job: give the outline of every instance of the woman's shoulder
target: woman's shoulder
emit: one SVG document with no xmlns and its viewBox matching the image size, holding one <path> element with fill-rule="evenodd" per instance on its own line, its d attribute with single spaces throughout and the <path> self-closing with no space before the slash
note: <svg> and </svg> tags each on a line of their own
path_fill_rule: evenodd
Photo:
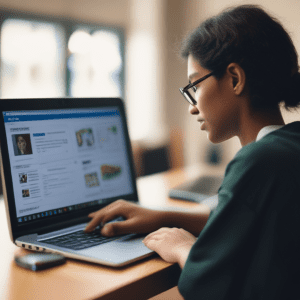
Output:
<svg viewBox="0 0 300 300">
<path fill-rule="evenodd" d="M 300 122 L 293 122 L 269 134 L 257 141 L 249 144 L 240 149 L 234 158 L 231 163 L 239 165 L 243 167 L 262 167 L 266 166 L 269 168 L 273 165 L 277 166 L 295 164 L 300 166 Z"/>
</svg>

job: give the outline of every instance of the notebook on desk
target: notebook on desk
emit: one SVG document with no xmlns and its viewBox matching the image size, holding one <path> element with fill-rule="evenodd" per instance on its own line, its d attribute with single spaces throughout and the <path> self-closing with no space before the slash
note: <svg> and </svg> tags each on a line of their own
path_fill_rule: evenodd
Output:
<svg viewBox="0 0 300 300">
<path fill-rule="evenodd" d="M 111 240 L 100 235 L 99 230 L 87 235 L 83 230 L 89 221 L 88 214 L 99 209 L 120 198 L 137 203 L 138 198 L 130 143 L 123 103 L 118 98 L 75 98 L 49 99 L 29 99 L 1 100 L 0 117 L 0 130 L 2 165 L 1 169 L 7 217 L 11 240 L 18 246 L 37 251 L 47 251 L 61 253 L 68 257 L 116 267 L 125 265 L 153 254 L 142 242 L 143 237 L 135 235 L 118 236 Z"/>
</svg>

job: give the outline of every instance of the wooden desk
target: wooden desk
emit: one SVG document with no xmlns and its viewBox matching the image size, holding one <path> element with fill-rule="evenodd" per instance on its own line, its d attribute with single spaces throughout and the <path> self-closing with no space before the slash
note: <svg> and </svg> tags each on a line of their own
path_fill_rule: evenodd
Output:
<svg viewBox="0 0 300 300">
<path fill-rule="evenodd" d="M 70 299 L 74 300 L 79 299 L 148 299 L 177 285 L 180 269 L 177 264 L 170 264 L 165 262 L 158 256 L 151 257 L 124 268 L 116 269 L 90 263 L 69 259 L 64 265 L 39 272 L 35 272 L 23 269 L 14 263 L 14 255 L 15 251 L 24 252 L 30 252 L 19 248 L 10 241 L 8 232 L 3 200 L 0 200 L 0 233 L 1 242 L 0 253 L 0 299 L 18 300 L 23 299 L 29 300 L 38 299 Z M 151 207 L 166 207 L 173 206 L 185 208 L 195 207 L 199 204 L 169 199 L 167 195 L 168 189 L 192 177 L 191 173 L 184 170 L 174 170 L 174 171 L 153 175 L 138 179 L 138 191 L 141 204 Z M 218 172 L 221 170 L 212 168 L 211 172 Z M 202 169 L 206 174 L 208 170 Z"/>
</svg>

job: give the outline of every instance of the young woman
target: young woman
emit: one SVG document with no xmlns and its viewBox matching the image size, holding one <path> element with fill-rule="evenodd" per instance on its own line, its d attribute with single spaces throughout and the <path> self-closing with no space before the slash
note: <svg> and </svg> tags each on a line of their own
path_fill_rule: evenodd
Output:
<svg viewBox="0 0 300 300">
<path fill-rule="evenodd" d="M 121 200 L 90 215 L 92 219 L 85 231 L 93 230 L 97 225 L 120 215 L 125 217 L 126 221 L 105 225 L 102 229 L 102 233 L 107 236 L 130 232 L 152 232 L 144 240 L 145 245 L 157 252 L 165 261 L 179 263 L 183 271 L 178 284 L 179 290 L 185 299 L 300 299 L 300 232 L 300 121 L 285 125 L 279 108 L 281 103 L 287 108 L 297 107 L 300 103 L 300 78 L 297 55 L 290 37 L 277 20 L 271 17 L 259 7 L 246 5 L 228 9 L 220 14 L 205 21 L 188 37 L 183 46 L 183 55 L 188 60 L 188 76 L 191 83 L 180 91 L 189 103 L 190 114 L 196 115 L 201 129 L 206 131 L 211 142 L 219 143 L 237 135 L 243 147 L 226 168 L 224 180 L 218 192 L 219 203 L 216 209 L 212 211 L 200 204 L 199 210 L 191 212 L 177 212 L 155 211 L 143 208 Z"/>
</svg>

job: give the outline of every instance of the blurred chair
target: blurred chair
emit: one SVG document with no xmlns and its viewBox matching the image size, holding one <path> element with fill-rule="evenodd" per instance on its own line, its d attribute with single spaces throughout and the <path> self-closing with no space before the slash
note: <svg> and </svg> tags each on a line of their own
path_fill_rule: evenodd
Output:
<svg viewBox="0 0 300 300">
<path fill-rule="evenodd" d="M 132 148 L 136 174 L 137 177 L 143 176 L 166 171 L 172 169 L 179 168 L 184 166 L 183 147 L 183 134 L 181 129 L 176 128 L 170 132 L 169 143 L 156 148 L 152 148 L 150 149 L 146 147 L 141 143 L 137 142 L 132 142 Z"/>
</svg>

